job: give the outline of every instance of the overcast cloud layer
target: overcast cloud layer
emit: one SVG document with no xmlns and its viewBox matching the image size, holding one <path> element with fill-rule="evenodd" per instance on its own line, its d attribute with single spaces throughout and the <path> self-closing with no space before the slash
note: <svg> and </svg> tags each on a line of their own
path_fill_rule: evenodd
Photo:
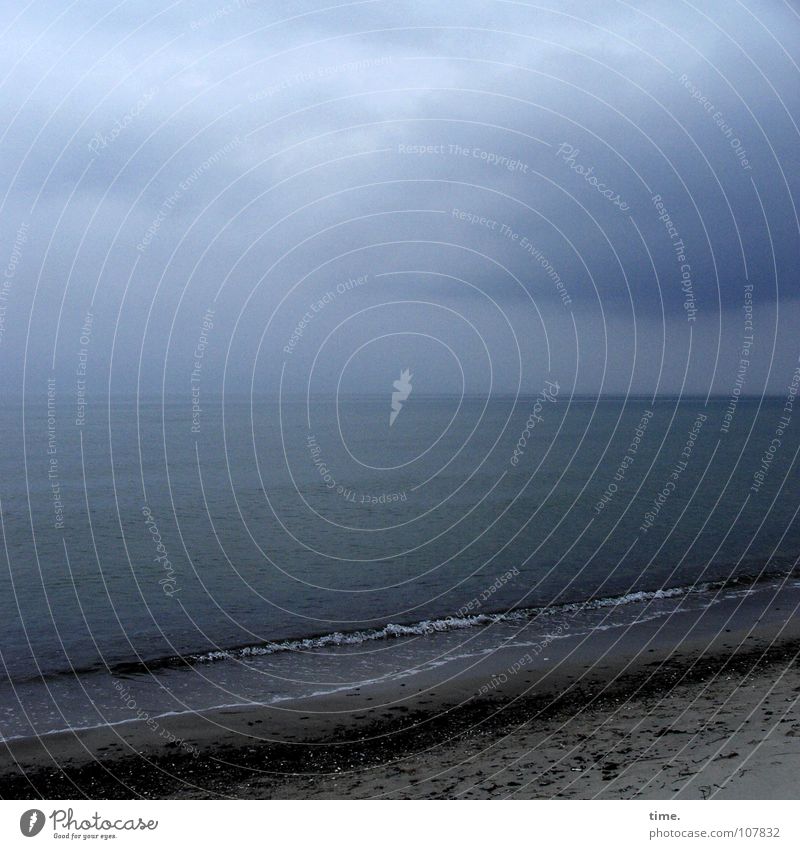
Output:
<svg viewBox="0 0 800 849">
<path fill-rule="evenodd" d="M 80 371 L 95 398 L 108 392 L 187 393 L 200 350 L 205 397 L 223 392 L 297 391 L 381 391 L 406 366 L 416 373 L 415 392 L 492 392 L 538 391 L 548 375 L 575 392 L 729 393 L 737 381 L 743 343 L 751 336 L 745 392 L 785 391 L 798 357 L 798 146 L 800 17 L 783 2 L 560 2 L 541 5 L 518 2 L 229 2 L 139 3 L 53 2 L 4 7 L 0 155 L 3 261 L 1 347 L 3 391 L 18 397 L 42 394 L 51 375 L 71 389 Z"/>
</svg>

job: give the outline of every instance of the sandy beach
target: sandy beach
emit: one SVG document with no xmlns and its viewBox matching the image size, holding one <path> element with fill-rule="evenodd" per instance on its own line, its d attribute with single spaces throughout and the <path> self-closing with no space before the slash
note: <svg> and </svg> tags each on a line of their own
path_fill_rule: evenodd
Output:
<svg viewBox="0 0 800 849">
<path fill-rule="evenodd" d="M 519 648 L 499 648 L 484 664 L 457 672 L 447 686 L 430 687 L 424 676 L 399 686 L 377 686 L 271 707 L 235 708 L 51 735 L 4 744 L 0 765 L 0 791 L 5 798 L 488 798 L 799 798 L 800 784 L 796 767 L 800 756 L 799 671 L 800 632 L 795 615 L 800 592 L 790 586 L 768 599 L 765 590 L 718 603 L 712 611 L 680 610 L 664 621 L 643 621 L 623 631 L 600 631 L 560 658 L 555 643 L 542 655 L 521 663 Z"/>
</svg>

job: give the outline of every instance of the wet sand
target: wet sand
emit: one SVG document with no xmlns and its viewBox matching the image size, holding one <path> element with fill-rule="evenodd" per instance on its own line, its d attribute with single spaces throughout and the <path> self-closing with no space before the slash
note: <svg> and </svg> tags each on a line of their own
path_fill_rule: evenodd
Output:
<svg viewBox="0 0 800 849">
<path fill-rule="evenodd" d="M 643 621 L 623 630 L 598 631 L 578 644 L 553 644 L 535 655 L 514 645 L 502 648 L 481 662 L 454 669 L 450 681 L 417 676 L 408 680 L 268 707 L 238 708 L 160 718 L 153 724 L 137 722 L 74 733 L 62 733 L 0 745 L 0 793 L 5 798 L 376 798 L 800 798 L 800 752 L 798 587 L 767 596 L 762 591 L 703 610 L 680 611 L 665 620 Z"/>
</svg>

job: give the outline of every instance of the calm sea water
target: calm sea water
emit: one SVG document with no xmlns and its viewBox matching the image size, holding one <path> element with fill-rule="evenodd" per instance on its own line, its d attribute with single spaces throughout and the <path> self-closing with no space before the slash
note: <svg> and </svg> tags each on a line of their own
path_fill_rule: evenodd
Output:
<svg viewBox="0 0 800 849">
<path fill-rule="evenodd" d="M 2 409 L 4 441 L 0 465 L 3 550 L 0 574 L 0 735 L 7 737 L 131 718 L 113 683 L 124 678 L 153 712 L 282 699 L 406 673 L 456 651 L 469 639 L 475 651 L 492 651 L 489 639 L 475 649 L 475 616 L 537 607 L 556 614 L 565 604 L 787 569 L 797 556 L 800 487 L 793 464 L 800 442 L 800 425 L 783 399 L 740 400 L 730 421 L 727 401 L 652 399 L 603 400 L 571 399 L 562 393 L 541 398 L 408 397 L 391 426 L 387 397 L 308 398 L 203 401 L 199 414 L 185 398 L 164 403 L 115 400 L 77 425 L 70 397 Z"/>
</svg>

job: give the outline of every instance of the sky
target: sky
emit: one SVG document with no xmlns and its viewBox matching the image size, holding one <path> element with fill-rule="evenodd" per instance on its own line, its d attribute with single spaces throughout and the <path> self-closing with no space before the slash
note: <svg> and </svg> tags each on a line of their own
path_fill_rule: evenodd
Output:
<svg viewBox="0 0 800 849">
<path fill-rule="evenodd" d="M 784 393 L 798 364 L 798 236 L 800 14 L 786 2 L 402 2 L 65 2 L 50 0 L 0 9 L 2 120 L 0 135 L 0 264 L 0 355 L 3 392 L 16 399 L 41 396 L 52 381 L 71 398 L 123 394 L 385 392 L 407 367 L 418 393 L 540 392 L 547 379 L 577 393 Z"/>
</svg>

